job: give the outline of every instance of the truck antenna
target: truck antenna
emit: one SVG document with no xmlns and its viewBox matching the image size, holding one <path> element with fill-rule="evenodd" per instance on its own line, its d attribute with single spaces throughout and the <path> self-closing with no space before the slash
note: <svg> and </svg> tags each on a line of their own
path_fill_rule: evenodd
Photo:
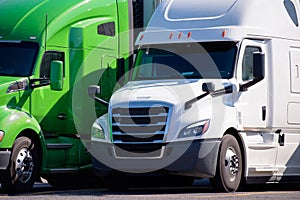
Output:
<svg viewBox="0 0 300 200">
<path fill-rule="evenodd" d="M 46 51 L 47 43 L 47 39 L 48 25 L 48 15 L 46 12 L 45 19 L 45 39 L 44 43 L 45 47 L 45 51 Z"/>
</svg>

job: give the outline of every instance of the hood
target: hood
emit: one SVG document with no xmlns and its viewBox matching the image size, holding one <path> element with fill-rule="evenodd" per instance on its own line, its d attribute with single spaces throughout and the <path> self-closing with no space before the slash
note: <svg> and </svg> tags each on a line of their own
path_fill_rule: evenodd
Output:
<svg viewBox="0 0 300 200">
<path fill-rule="evenodd" d="M 2 85 L 7 85 L 13 82 L 15 82 L 23 78 L 17 77 L 4 76 L 0 76 L 0 87 L 4 86 Z"/>
<path fill-rule="evenodd" d="M 17 91 L 25 90 L 28 86 L 28 79 L 23 77 L 16 77 L 0 76 L 0 106 L 4 106 L 2 105 L 9 106 L 16 106 L 16 103 L 20 97 L 20 93 Z"/>
<path fill-rule="evenodd" d="M 175 105 L 184 105 L 188 101 L 204 93 L 202 90 L 202 84 L 205 83 L 212 82 L 216 85 L 216 89 L 221 89 L 224 84 L 221 80 L 213 80 L 203 79 L 199 80 L 193 79 L 190 80 L 186 79 L 180 80 L 160 80 L 142 81 L 138 81 L 130 82 L 122 88 L 114 93 L 110 101 L 111 105 L 115 106 L 120 104 L 125 105 L 130 102 L 160 102 Z"/>
<path fill-rule="evenodd" d="M 8 93 L 12 93 L 18 91 L 26 89 L 28 86 L 28 82 L 27 78 L 21 77 L 16 77 L 0 76 L 0 96 L 2 96 Z"/>
</svg>

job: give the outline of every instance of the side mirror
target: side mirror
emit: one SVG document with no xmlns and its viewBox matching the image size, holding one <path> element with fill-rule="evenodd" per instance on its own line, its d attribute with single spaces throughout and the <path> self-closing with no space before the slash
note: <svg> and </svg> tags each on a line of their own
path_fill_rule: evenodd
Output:
<svg viewBox="0 0 300 200">
<path fill-rule="evenodd" d="M 101 88 L 100 90 L 100 86 L 96 85 L 92 85 L 88 87 L 88 96 L 92 98 L 103 105 L 107 107 L 109 106 L 109 103 L 106 101 L 96 96 L 96 95 L 100 94 Z"/>
<path fill-rule="evenodd" d="M 254 52 L 253 55 L 253 73 L 254 79 L 240 86 L 240 91 L 247 91 L 249 87 L 253 86 L 254 85 L 264 79 L 265 73 L 265 54 L 261 52 Z"/>
<path fill-rule="evenodd" d="M 212 92 L 211 93 L 212 96 L 214 97 L 223 95 L 228 94 L 230 94 L 234 92 L 234 87 L 233 85 L 230 85 L 226 86 L 222 89 L 216 90 Z"/>
<path fill-rule="evenodd" d="M 50 71 L 50 86 L 51 90 L 60 91 L 63 89 L 63 63 L 64 62 L 55 60 L 51 62 Z"/>
<path fill-rule="evenodd" d="M 92 85 L 88 87 L 88 96 L 92 98 L 95 98 L 96 96 L 96 95 L 100 94 L 100 86 L 96 85 Z"/>
<path fill-rule="evenodd" d="M 210 82 L 211 83 L 203 83 L 202 86 L 202 91 L 208 93 L 215 91 L 214 90 L 214 84 Z"/>
<path fill-rule="evenodd" d="M 230 94 L 234 92 L 234 86 L 232 85 L 227 85 L 229 86 L 225 86 L 224 89 L 225 94 Z"/>
<path fill-rule="evenodd" d="M 257 52 L 253 53 L 253 73 L 254 79 L 260 79 L 260 81 L 263 77 L 264 79 L 265 69 L 265 54 L 260 52 Z"/>
</svg>

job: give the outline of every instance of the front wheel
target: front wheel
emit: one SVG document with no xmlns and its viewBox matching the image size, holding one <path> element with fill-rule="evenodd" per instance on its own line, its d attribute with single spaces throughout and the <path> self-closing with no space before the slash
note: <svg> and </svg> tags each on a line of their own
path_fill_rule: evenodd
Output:
<svg viewBox="0 0 300 200">
<path fill-rule="evenodd" d="M 222 140 L 218 159 L 217 169 L 215 177 L 210 180 L 214 190 L 221 192 L 235 192 L 238 188 L 240 184 L 242 176 L 243 163 L 241 151 L 239 145 L 239 144 L 234 136 L 230 135 L 225 135 Z"/>
<path fill-rule="evenodd" d="M 3 189 L 7 192 L 24 192 L 30 190 L 38 176 L 39 172 L 39 167 L 38 152 L 36 144 L 28 137 L 20 137 L 15 140 L 13 147 L 9 165 L 7 169 L 1 172 L 1 182 Z"/>
</svg>

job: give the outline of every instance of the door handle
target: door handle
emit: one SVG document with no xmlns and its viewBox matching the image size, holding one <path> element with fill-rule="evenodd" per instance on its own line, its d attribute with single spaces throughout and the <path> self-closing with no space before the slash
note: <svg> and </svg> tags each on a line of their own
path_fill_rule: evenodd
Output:
<svg viewBox="0 0 300 200">
<path fill-rule="evenodd" d="M 262 106 L 262 120 L 265 121 L 266 119 L 266 106 Z"/>
</svg>

